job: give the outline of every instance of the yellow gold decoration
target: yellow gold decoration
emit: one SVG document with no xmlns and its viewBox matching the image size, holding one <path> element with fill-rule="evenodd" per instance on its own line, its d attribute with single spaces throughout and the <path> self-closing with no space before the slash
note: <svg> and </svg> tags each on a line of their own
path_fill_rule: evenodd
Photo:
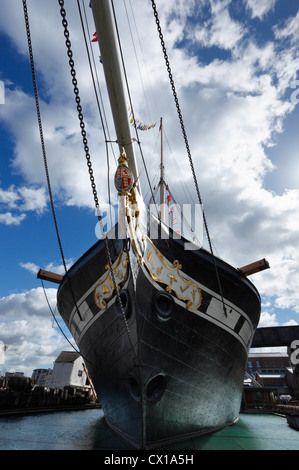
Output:
<svg viewBox="0 0 299 470">
<path fill-rule="evenodd" d="M 181 272 L 182 266 L 178 260 L 173 261 L 172 266 L 165 258 L 154 245 L 148 237 L 144 237 L 146 247 L 144 255 L 144 264 L 153 280 L 162 284 L 166 284 L 165 288 L 167 292 L 175 294 L 178 299 L 186 302 L 186 308 L 190 311 L 194 311 L 198 309 L 201 304 L 202 298 L 201 290 L 196 282 L 183 273 Z"/>
<path fill-rule="evenodd" d="M 106 273 L 100 278 L 95 287 L 94 292 L 94 297 L 96 305 L 102 310 L 106 309 L 108 301 L 112 298 L 115 293 L 114 283 L 111 275 L 111 271 L 109 265 L 106 265 Z M 122 284 L 126 281 L 128 277 L 129 267 L 129 261 L 127 253 L 121 251 L 121 252 L 113 266 L 113 271 L 116 283 L 117 289 L 120 290 Z"/>
<path fill-rule="evenodd" d="M 122 148 L 122 152 L 118 160 L 118 167 L 115 174 L 115 186 L 120 196 L 126 196 L 131 189 L 133 185 L 134 179 L 131 171 L 128 166 L 128 162 L 124 148 Z"/>
</svg>

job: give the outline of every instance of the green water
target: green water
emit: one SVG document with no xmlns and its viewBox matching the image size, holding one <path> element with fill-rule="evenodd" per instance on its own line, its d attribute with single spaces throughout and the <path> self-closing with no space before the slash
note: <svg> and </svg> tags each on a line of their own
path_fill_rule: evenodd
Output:
<svg viewBox="0 0 299 470">
<path fill-rule="evenodd" d="M 73 411 L 32 415 L 0 417 L 0 450 L 118 450 L 130 450 L 135 449 L 124 442 L 107 429 L 102 418 L 103 414 L 101 410 L 85 410 L 83 411 Z M 240 420 L 236 424 L 209 435 L 165 447 L 166 450 L 180 450 L 184 451 L 205 450 L 299 450 L 299 432 L 289 427 L 284 417 L 272 415 L 240 414 Z"/>
</svg>

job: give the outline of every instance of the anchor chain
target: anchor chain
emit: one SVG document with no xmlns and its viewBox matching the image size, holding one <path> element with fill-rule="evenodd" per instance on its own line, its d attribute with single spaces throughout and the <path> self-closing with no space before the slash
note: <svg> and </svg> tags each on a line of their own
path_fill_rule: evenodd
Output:
<svg viewBox="0 0 299 470">
<path fill-rule="evenodd" d="M 28 12 L 26 0 L 23 0 L 23 7 L 25 23 L 31 68 L 36 107 L 39 130 L 44 164 L 49 196 L 50 202 L 54 223 L 57 238 L 61 256 L 65 272 L 65 275 L 68 280 L 70 287 L 72 297 L 78 314 L 80 319 L 82 320 L 82 318 L 76 302 L 73 290 L 70 282 L 61 240 L 58 228 L 58 225 L 55 210 L 51 185 L 49 173 L 48 168 L 46 150 L 43 132 L 42 122 L 40 110 L 38 93 L 36 76 L 35 71 L 34 59 L 32 45 L 30 28 Z"/>
<path fill-rule="evenodd" d="M 75 99 L 77 107 L 79 121 L 86 159 L 94 201 L 101 230 L 104 240 L 111 275 L 115 291 L 116 291 L 117 301 L 120 307 L 122 316 L 127 332 L 133 353 L 135 358 L 137 358 L 134 346 L 131 337 L 129 327 L 115 278 L 111 256 L 107 236 L 104 228 L 97 191 L 92 166 L 84 120 L 76 75 L 75 64 L 73 58 L 73 53 L 71 47 L 70 34 L 68 28 L 68 23 L 66 19 L 66 12 L 64 6 L 64 0 L 58 0 L 60 8 L 60 12 L 62 19 L 62 23 L 64 30 L 65 42 L 67 49 L 67 53 L 69 60 L 70 71 L 72 78 L 72 82 L 74 89 Z"/>
<path fill-rule="evenodd" d="M 167 69 L 175 103 L 183 135 L 188 156 L 193 178 L 199 202 L 202 208 L 202 212 L 205 230 L 206 232 L 210 250 L 213 260 L 220 294 L 222 301 L 224 313 L 227 318 L 227 314 L 226 307 L 224 301 L 219 275 L 213 251 L 205 214 L 203 207 L 201 195 L 200 193 L 196 175 L 192 158 L 187 136 L 182 115 L 174 82 L 168 56 L 160 22 L 158 15 L 157 8 L 154 0 L 151 0 L 152 6 L 154 13 L 157 28 L 160 40 Z"/>
</svg>

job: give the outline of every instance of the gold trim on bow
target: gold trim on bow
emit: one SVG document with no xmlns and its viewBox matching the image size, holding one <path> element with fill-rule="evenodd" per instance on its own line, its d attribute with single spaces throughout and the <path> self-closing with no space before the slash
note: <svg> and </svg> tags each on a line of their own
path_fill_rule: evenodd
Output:
<svg viewBox="0 0 299 470">
<path fill-rule="evenodd" d="M 108 264 L 104 267 L 107 271 L 99 280 L 96 285 L 94 289 L 94 299 L 96 304 L 101 310 L 105 310 L 107 306 L 108 301 L 112 298 L 115 292 L 114 282 L 111 275 L 111 271 Z M 118 291 L 121 289 L 121 285 L 127 280 L 129 271 L 129 261 L 128 254 L 122 250 L 113 266 L 113 271 Z"/>
<path fill-rule="evenodd" d="M 172 266 L 159 251 L 148 237 L 144 237 L 146 245 L 143 260 L 144 264 L 153 280 L 162 284 L 166 284 L 166 291 L 170 293 L 174 293 L 178 299 L 186 302 L 186 308 L 190 311 L 194 311 L 198 309 L 202 301 L 202 297 L 201 290 L 194 280 L 181 271 L 182 266 L 178 260 L 173 261 Z"/>
</svg>

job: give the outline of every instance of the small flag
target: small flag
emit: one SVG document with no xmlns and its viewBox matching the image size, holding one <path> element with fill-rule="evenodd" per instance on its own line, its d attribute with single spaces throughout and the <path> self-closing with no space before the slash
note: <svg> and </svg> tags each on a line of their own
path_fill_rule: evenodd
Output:
<svg viewBox="0 0 299 470">
<path fill-rule="evenodd" d="M 94 37 L 91 42 L 97 42 L 98 40 L 96 31 L 93 35 Z"/>
<path fill-rule="evenodd" d="M 171 200 L 171 196 L 169 194 L 167 197 L 167 201 L 170 202 Z"/>
</svg>

